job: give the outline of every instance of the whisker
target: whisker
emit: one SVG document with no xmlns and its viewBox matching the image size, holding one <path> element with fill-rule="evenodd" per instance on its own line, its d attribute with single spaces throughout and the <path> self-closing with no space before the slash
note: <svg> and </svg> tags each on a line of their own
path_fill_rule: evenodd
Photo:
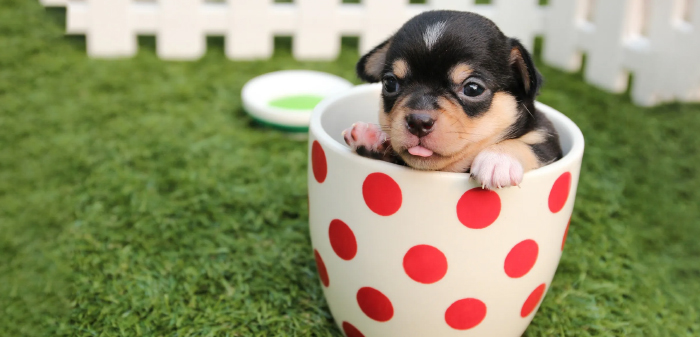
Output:
<svg viewBox="0 0 700 337">
<path fill-rule="evenodd" d="M 532 117 L 534 118 L 534 116 L 530 110 L 529 110 L 525 104 L 521 102 L 521 104 L 531 116 Z"/>
</svg>

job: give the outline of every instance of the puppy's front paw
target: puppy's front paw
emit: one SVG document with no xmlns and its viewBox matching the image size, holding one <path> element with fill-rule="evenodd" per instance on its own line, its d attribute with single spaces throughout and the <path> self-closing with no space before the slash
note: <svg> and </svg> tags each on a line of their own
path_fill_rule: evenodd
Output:
<svg viewBox="0 0 700 337">
<path fill-rule="evenodd" d="M 380 125 L 366 123 L 362 122 L 358 122 L 349 128 L 344 130 L 342 134 L 346 142 L 352 149 L 354 151 L 363 156 L 372 157 L 382 156 L 388 145 L 388 135 L 382 131 Z"/>
<path fill-rule="evenodd" d="M 518 185 L 522 182 L 524 172 L 522 164 L 514 157 L 509 154 L 485 150 L 477 155 L 473 162 L 470 170 L 471 176 L 475 178 L 484 188 L 492 189 Z"/>
</svg>

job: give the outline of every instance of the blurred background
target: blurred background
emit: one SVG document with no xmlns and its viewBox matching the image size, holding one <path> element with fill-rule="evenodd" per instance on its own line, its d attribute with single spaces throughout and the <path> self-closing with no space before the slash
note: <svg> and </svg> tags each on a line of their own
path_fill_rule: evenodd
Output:
<svg viewBox="0 0 700 337">
<path fill-rule="evenodd" d="M 303 138 L 260 125 L 243 110 L 240 88 L 253 77 L 277 70 L 306 69 L 328 72 L 359 84 L 353 69 L 358 57 L 420 11 L 435 8 L 470 10 L 492 17 L 508 35 L 519 37 L 533 52 L 546 82 L 539 100 L 568 115 L 583 131 L 587 144 L 575 208 L 565 250 L 551 289 L 526 336 L 695 336 L 700 334 L 700 210 L 700 182 L 697 176 L 700 120 L 700 0 L 417 1 L 395 0 L 337 2 L 328 0 L 260 1 L 0 0 L 0 314 L 0 335 L 15 336 L 133 336 L 144 335 L 241 336 L 340 336 L 323 298 L 307 233 L 308 219 L 306 182 L 307 144 Z"/>
</svg>

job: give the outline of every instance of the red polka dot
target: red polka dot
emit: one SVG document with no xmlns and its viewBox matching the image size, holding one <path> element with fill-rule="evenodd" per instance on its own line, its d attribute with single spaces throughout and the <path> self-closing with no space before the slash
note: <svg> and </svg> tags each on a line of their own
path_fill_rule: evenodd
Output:
<svg viewBox="0 0 700 337">
<path fill-rule="evenodd" d="M 496 192 L 480 188 L 474 188 L 465 192 L 459 200 L 457 204 L 457 215 L 460 222 L 468 228 L 477 229 L 485 228 L 494 223 L 500 214 L 501 206 L 500 198 Z"/>
<path fill-rule="evenodd" d="M 545 291 L 546 285 L 543 283 L 536 288 L 528 297 L 522 307 L 521 312 L 521 317 L 527 317 L 532 313 L 539 303 L 543 296 Z"/>
<path fill-rule="evenodd" d="M 505 259 L 504 268 L 507 275 L 512 278 L 518 278 L 523 276 L 529 272 L 535 264 L 538 256 L 538 245 L 534 240 L 528 239 L 519 243 L 512 248 Z"/>
<path fill-rule="evenodd" d="M 571 176 L 570 172 L 565 172 L 556 180 L 550 192 L 548 202 L 549 208 L 551 212 L 556 213 L 560 211 L 564 206 L 568 198 L 571 186 Z"/>
<path fill-rule="evenodd" d="M 363 184 L 362 189 L 364 200 L 368 207 L 375 213 L 382 216 L 388 216 L 397 212 L 401 206 L 402 202 L 402 195 L 400 187 L 392 178 L 385 174 L 381 173 L 373 173 L 368 175 Z"/>
<path fill-rule="evenodd" d="M 329 278 L 325 264 L 317 250 L 314 250 L 314 254 L 317 268 L 319 276 L 323 285 L 326 287 L 330 286 L 329 285 Z"/>
<path fill-rule="evenodd" d="M 371 287 L 362 287 L 357 293 L 356 298 L 361 310 L 371 319 L 381 322 L 385 322 L 389 320 L 393 317 L 394 311 L 391 301 L 381 292 Z"/>
<path fill-rule="evenodd" d="M 342 324 L 342 328 L 346 336 L 347 337 L 364 337 L 364 334 L 363 334 L 355 327 L 351 324 L 347 322 L 343 322 Z"/>
<path fill-rule="evenodd" d="M 462 299 L 455 302 L 445 311 L 445 320 L 448 325 L 454 329 L 459 330 L 465 330 L 473 328 L 482 322 L 486 315 L 487 309 L 485 304 L 480 300 L 472 298 L 465 299 Z"/>
<path fill-rule="evenodd" d="M 561 250 L 563 251 L 566 240 L 568 233 L 569 228 L 571 220 L 571 218 L 570 218 L 568 223 L 567 224 L 564 235 L 562 241 Z"/>
<path fill-rule="evenodd" d="M 329 236 L 331 245 L 334 251 L 341 259 L 350 260 L 355 257 L 357 250 L 357 243 L 353 232 L 343 221 L 336 219 L 331 221 L 329 228 Z"/>
<path fill-rule="evenodd" d="M 311 152 L 312 159 L 312 168 L 315 179 L 320 183 L 324 182 L 327 176 L 327 163 L 325 153 L 318 141 L 314 141 L 312 145 L 312 154 Z"/>
<path fill-rule="evenodd" d="M 426 284 L 434 283 L 443 278 L 447 271 L 447 260 L 444 254 L 436 248 L 428 245 L 418 245 L 411 248 L 405 255 L 403 261 L 403 266 L 406 273 L 409 277 L 415 281 Z"/>
</svg>

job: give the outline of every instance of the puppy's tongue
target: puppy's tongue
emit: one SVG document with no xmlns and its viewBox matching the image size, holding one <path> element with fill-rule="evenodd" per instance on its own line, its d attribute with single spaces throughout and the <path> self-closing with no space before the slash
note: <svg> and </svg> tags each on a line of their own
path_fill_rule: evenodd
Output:
<svg viewBox="0 0 700 337">
<path fill-rule="evenodd" d="M 430 150 L 421 146 L 415 146 L 413 147 L 408 149 L 408 151 L 411 155 L 423 157 L 428 157 L 432 155 L 433 151 Z"/>
</svg>

